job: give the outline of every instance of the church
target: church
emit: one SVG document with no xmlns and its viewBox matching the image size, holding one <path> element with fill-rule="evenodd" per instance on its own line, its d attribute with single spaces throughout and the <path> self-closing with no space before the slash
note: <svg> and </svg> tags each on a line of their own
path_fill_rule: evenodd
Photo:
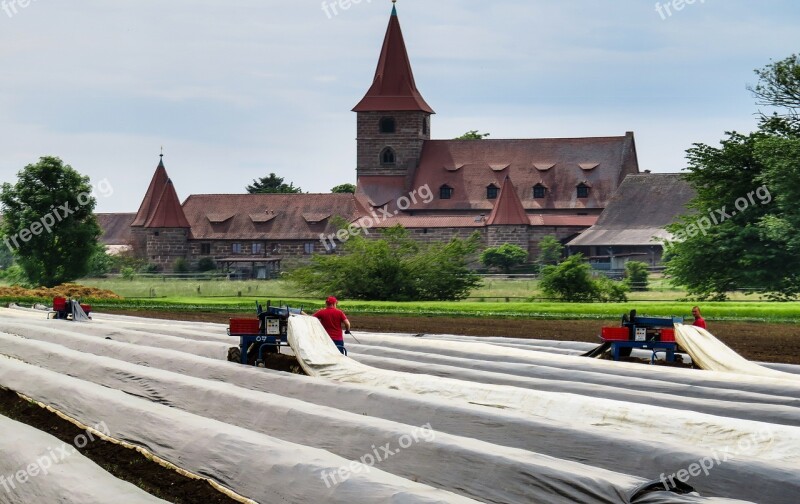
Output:
<svg viewBox="0 0 800 504">
<path fill-rule="evenodd" d="M 162 158 L 136 214 L 98 214 L 98 219 L 105 232 L 103 239 L 107 245 L 130 245 L 136 254 L 168 272 L 180 257 L 195 266 L 203 257 L 213 259 L 218 267 L 239 272 L 245 278 L 268 278 L 278 271 L 304 263 L 315 253 L 337 253 L 336 222 L 343 219 L 370 236 L 380 236 L 381 229 L 399 224 L 407 228 L 415 239 L 426 243 L 479 233 L 486 248 L 509 242 L 523 247 L 534 261 L 541 238 L 551 234 L 566 244 L 594 226 L 627 176 L 647 177 L 640 173 L 633 133 L 587 138 L 432 140 L 434 111 L 417 87 L 397 12 L 393 7 L 374 78 L 364 97 L 355 106 L 357 134 L 357 189 L 355 194 L 192 194 L 181 204 Z M 641 235 L 639 247 L 653 247 L 649 237 Z M 607 246 L 594 240 L 590 244 L 607 252 Z"/>
</svg>

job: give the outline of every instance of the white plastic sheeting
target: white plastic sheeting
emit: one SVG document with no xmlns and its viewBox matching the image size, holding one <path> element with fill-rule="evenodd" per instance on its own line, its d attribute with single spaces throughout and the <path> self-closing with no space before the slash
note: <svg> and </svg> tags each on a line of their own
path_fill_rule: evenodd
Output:
<svg viewBox="0 0 800 504">
<path fill-rule="evenodd" d="M 800 383 L 800 375 L 770 369 L 752 362 L 745 359 L 706 330 L 701 328 L 689 325 L 676 324 L 676 342 L 691 355 L 694 362 L 704 369 L 723 372 L 734 373 L 773 379 L 781 379 L 793 381 Z"/>
<path fill-rule="evenodd" d="M 357 414 L 333 428 L 357 431 L 362 439 L 370 439 L 361 424 L 370 422 L 370 417 L 391 420 L 412 427 L 429 421 L 438 433 L 446 433 L 494 444 L 500 448 L 487 447 L 490 456 L 504 446 L 610 468 L 647 479 L 675 472 L 707 456 L 708 452 L 683 443 L 666 442 L 660 437 L 650 439 L 606 432 L 601 426 L 585 425 L 573 428 L 522 416 L 512 412 L 405 394 L 364 385 L 349 385 L 231 364 L 178 351 L 105 340 L 99 324 L 93 325 L 95 337 L 60 329 L 76 327 L 69 324 L 43 324 L 0 322 L 0 331 L 17 334 L 50 344 L 50 351 L 19 342 L 17 338 L 0 338 L 0 353 L 9 353 L 54 370 L 70 368 L 70 373 L 93 377 L 94 381 L 158 402 L 184 407 L 185 401 L 170 391 L 171 387 L 156 386 L 152 379 L 124 372 L 106 372 L 85 360 L 66 359 L 57 344 L 85 353 L 111 357 L 115 360 L 136 363 L 249 389 L 281 395 L 289 399 L 285 405 L 294 410 L 296 398 L 311 405 L 321 405 Z M 730 495 L 757 500 L 767 497 L 772 504 L 795 504 L 794 499 L 785 497 L 800 491 L 800 474 L 782 465 L 771 465 L 739 456 L 718 467 L 702 483 L 703 493 Z M 297 424 L 301 434 L 318 431 L 324 437 L 331 424 L 315 414 L 265 425 L 273 431 L 260 431 L 288 440 L 297 433 L 283 425 Z M 433 481 L 465 475 L 468 471 L 452 469 L 443 450 L 440 455 L 419 462 L 415 456 L 412 466 L 434 464 L 435 468 L 425 471 Z M 519 482 L 511 482 L 508 489 L 493 491 L 494 483 L 486 484 L 485 479 L 494 477 L 494 472 L 483 471 L 473 481 L 458 483 L 459 491 L 485 486 L 482 494 L 488 499 L 492 492 L 508 494 Z M 404 461 L 393 459 L 380 467 L 396 474 L 402 474 Z M 329 439 L 318 445 L 333 452 L 335 442 Z M 105 334 L 120 333 L 115 327 L 105 327 Z M 271 407 L 260 410 L 279 416 L 281 408 L 276 412 Z M 368 442 L 379 444 L 387 439 L 382 436 Z M 587 383 L 585 393 L 593 394 L 593 386 Z M 232 418 L 236 419 L 238 412 L 231 409 Z M 168 330 L 163 325 L 153 331 Z M 348 452 L 335 452 L 346 457 Z"/>
<path fill-rule="evenodd" d="M 0 416 L 0 498 L 0 502 L 12 504 L 51 503 L 70 504 L 158 504 L 167 502 L 150 495 L 131 484 L 118 480 L 78 452 L 71 445 L 66 445 L 56 438 L 26 425 Z M 87 437 L 78 442 L 90 442 L 91 438 Z"/>
<path fill-rule="evenodd" d="M 321 325 L 314 318 L 298 316 L 289 319 L 289 342 L 307 374 L 346 382 L 363 383 L 410 393 L 521 412 L 530 416 L 547 419 L 564 425 L 601 424 L 609 431 L 634 432 L 638 435 L 651 435 L 683 440 L 709 450 L 734 445 L 742 439 L 761 436 L 766 431 L 770 431 L 770 442 L 756 445 L 754 457 L 800 466 L 800 427 L 794 427 L 693 413 L 654 406 L 591 398 L 575 394 L 551 393 L 499 385 L 485 384 L 377 369 L 359 363 L 340 355 Z"/>
<path fill-rule="evenodd" d="M 437 431 L 437 442 L 409 449 L 410 460 L 386 461 L 380 468 L 406 479 L 416 462 L 435 484 L 448 487 L 462 475 L 469 480 L 471 467 L 484 464 L 484 476 L 501 488 L 508 478 L 520 478 L 509 486 L 524 484 L 523 472 L 531 470 L 540 453 L 556 456 L 554 468 L 539 473 L 539 482 L 553 481 L 548 493 L 533 486 L 527 499 L 512 498 L 513 489 L 485 490 L 486 502 L 598 502 L 574 495 L 605 495 L 611 480 L 627 490 L 634 482 L 658 478 L 661 471 L 672 473 L 707 455 L 709 451 L 669 437 L 642 435 L 636 431 L 616 431 L 601 424 L 579 423 L 563 425 L 519 411 L 478 406 L 462 400 L 412 394 L 368 384 L 350 384 L 290 375 L 221 362 L 224 356 L 214 353 L 216 360 L 193 355 L 196 341 L 232 343 L 235 339 L 224 336 L 224 325 L 161 322 L 121 317 L 96 317 L 94 324 L 82 325 L 40 321 L 17 324 L 2 322 L 4 313 L 0 311 L 0 330 L 50 343 L 51 349 L 5 337 L 5 349 L 49 369 L 73 375 L 186 411 L 228 396 L 236 402 L 226 409 L 215 405 L 200 414 L 205 418 L 228 414 L 226 425 L 243 425 L 256 434 L 265 433 L 285 441 L 303 431 L 309 433 L 305 443 L 350 459 L 361 450 L 350 443 L 347 432 L 364 443 L 377 443 L 398 432 L 396 422 L 411 427 L 430 422 Z M 690 482 L 705 494 L 734 496 L 757 502 L 792 504 L 800 486 L 797 467 L 741 455 L 715 468 L 709 477 Z M 660 493 L 634 502 L 716 502 L 721 500 Z M 117 366 L 114 361 L 128 361 L 204 379 L 194 383 L 144 368 Z M 86 356 L 70 355 L 57 345 L 112 358 L 100 365 Z M 263 401 L 264 394 L 252 394 L 237 390 L 234 384 L 245 389 L 282 395 L 288 399 Z M 557 496 L 561 488 L 570 488 L 572 467 L 585 471 L 572 481 L 571 497 Z M 569 371 L 551 367 L 553 381 L 561 380 Z M 274 426 L 255 421 L 274 413 Z M 261 410 L 256 417 L 239 412 L 240 408 Z M 726 394 L 756 394 L 730 387 Z M 207 384 L 208 379 L 226 382 L 215 387 Z M 584 394 L 592 395 L 592 384 L 587 381 Z M 340 425 L 331 424 L 331 416 L 340 415 Z M 490 486 L 480 480 L 463 486 Z M 582 461 L 592 466 L 570 464 L 568 460 Z M 357 502 L 378 502 L 362 496 Z M 468 441 L 460 447 L 461 438 L 447 435 L 466 437 Z M 621 471 L 615 475 L 598 467 Z M 697 383 L 708 384 L 699 373 Z M 489 460 L 499 460 L 496 471 Z M 420 338 L 402 338 L 414 344 Z M 516 474 L 512 464 L 522 463 Z M 473 359 L 480 359 L 483 354 L 474 352 Z M 599 367 L 591 376 L 600 377 Z M 605 502 L 627 502 L 616 498 Z M 514 454 L 517 449 L 531 452 Z M 425 346 L 416 348 L 423 355 Z M 181 451 L 180 442 L 173 449 Z"/>
</svg>

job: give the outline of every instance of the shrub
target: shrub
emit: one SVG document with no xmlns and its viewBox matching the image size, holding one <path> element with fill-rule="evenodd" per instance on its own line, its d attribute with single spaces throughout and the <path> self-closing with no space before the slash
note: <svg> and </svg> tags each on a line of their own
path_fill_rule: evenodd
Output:
<svg viewBox="0 0 800 504">
<path fill-rule="evenodd" d="M 555 236 L 544 236 L 539 242 L 538 246 L 539 250 L 539 254 L 536 261 L 542 266 L 551 265 L 555 265 L 559 263 L 563 254 L 563 245 L 559 242 Z"/>
<path fill-rule="evenodd" d="M 184 274 L 191 272 L 190 271 L 189 265 L 185 258 L 178 258 L 173 265 L 173 273 Z"/>
<path fill-rule="evenodd" d="M 204 272 L 213 271 L 217 269 L 217 265 L 215 260 L 209 257 L 204 257 L 199 260 L 197 267 L 197 271 Z"/>
<path fill-rule="evenodd" d="M 134 268 L 130 267 L 126 267 L 122 268 L 120 273 L 121 273 L 122 278 L 126 280 L 132 280 L 135 278 L 135 274 L 136 272 Z"/>
<path fill-rule="evenodd" d="M 563 301 L 580 302 L 600 301 L 605 302 L 623 302 L 628 300 L 626 294 L 628 290 L 627 284 L 620 282 L 615 282 L 605 277 L 597 279 L 592 278 L 590 265 L 584 261 L 582 254 L 576 254 L 566 259 L 556 266 L 545 266 L 542 271 L 541 288 L 546 295 Z"/>
<path fill-rule="evenodd" d="M 638 261 L 630 261 L 625 264 L 626 275 L 626 280 L 631 288 L 631 290 L 638 291 L 644 291 L 648 290 L 648 285 L 649 269 L 646 263 Z"/>
<path fill-rule="evenodd" d="M 529 253 L 517 245 L 506 243 L 498 247 L 488 248 L 481 254 L 480 259 L 481 263 L 488 267 L 495 267 L 499 268 L 505 273 L 509 273 L 514 266 L 522 265 L 527 259 Z"/>
<path fill-rule="evenodd" d="M 416 300 L 456 300 L 466 298 L 472 289 L 480 284 L 480 277 L 469 268 L 469 261 L 479 245 L 480 237 L 476 234 L 466 240 L 455 238 L 449 242 L 422 246 L 410 237 L 408 231 L 400 225 L 383 231 L 382 239 L 367 239 L 359 235 L 350 238 L 342 247 L 344 253 L 335 255 L 318 254 L 313 257 L 311 265 L 295 270 L 290 276 L 304 291 L 352 299 L 405 301 Z"/>
</svg>

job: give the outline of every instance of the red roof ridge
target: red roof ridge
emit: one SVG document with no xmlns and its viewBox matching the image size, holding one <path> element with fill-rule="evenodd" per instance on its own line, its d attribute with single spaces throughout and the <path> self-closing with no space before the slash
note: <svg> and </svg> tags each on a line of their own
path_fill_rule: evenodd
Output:
<svg viewBox="0 0 800 504">
<path fill-rule="evenodd" d="M 167 179 L 166 183 L 155 207 L 144 227 L 149 228 L 192 228 L 184 213 L 171 179 Z"/>
<path fill-rule="evenodd" d="M 373 83 L 362 100 L 353 108 L 353 112 L 390 111 L 421 111 L 433 114 L 433 109 L 427 104 L 416 86 L 414 77 L 396 10 L 393 8 L 380 56 Z"/>
<path fill-rule="evenodd" d="M 145 225 L 151 217 L 166 184 L 169 179 L 163 161 L 162 157 L 153 176 L 153 177 L 134 220 L 131 227 L 141 227 Z"/>
<path fill-rule="evenodd" d="M 496 203 L 487 221 L 487 225 L 530 225 L 530 220 L 523 206 L 510 177 L 506 176 Z"/>
</svg>

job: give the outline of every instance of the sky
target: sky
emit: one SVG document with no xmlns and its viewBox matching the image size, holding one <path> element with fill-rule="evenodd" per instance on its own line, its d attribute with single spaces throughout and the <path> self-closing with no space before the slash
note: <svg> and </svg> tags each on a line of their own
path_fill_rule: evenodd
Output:
<svg viewBox="0 0 800 504">
<path fill-rule="evenodd" d="M 356 181 L 356 116 L 350 111 L 370 86 L 391 10 L 391 0 L 69 0 L 0 0 L 0 182 L 15 182 L 17 172 L 43 155 L 56 155 L 98 184 L 113 188 L 98 195 L 99 212 L 136 212 L 164 148 L 165 164 L 182 201 L 190 194 L 242 192 L 253 179 L 274 172 L 308 192 L 328 192 L 334 185 Z M 615 136 L 634 131 L 641 170 L 676 172 L 685 168 L 685 151 L 695 142 L 717 144 L 727 131 L 753 131 L 759 110 L 746 86 L 757 82 L 753 70 L 800 51 L 800 3 L 795 0 L 522 0 L 399 0 L 397 6 L 419 90 L 437 113 L 432 120 L 432 138 L 452 138 L 473 129 L 491 133 L 491 138 Z"/>
</svg>

